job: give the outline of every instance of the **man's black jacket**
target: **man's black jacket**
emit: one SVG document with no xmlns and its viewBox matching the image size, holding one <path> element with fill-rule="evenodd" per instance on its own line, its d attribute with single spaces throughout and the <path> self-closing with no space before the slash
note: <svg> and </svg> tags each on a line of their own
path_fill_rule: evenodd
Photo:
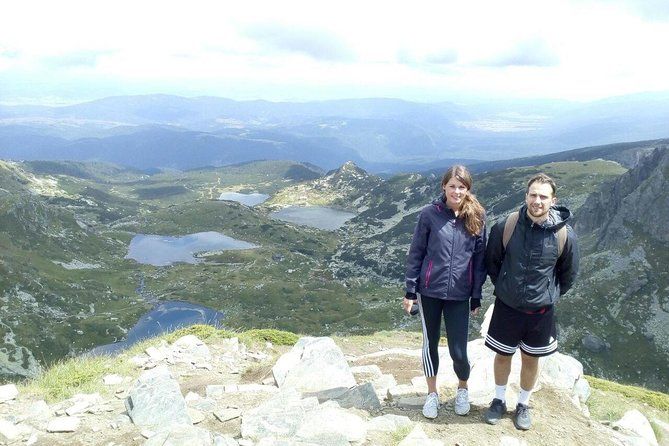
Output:
<svg viewBox="0 0 669 446">
<path fill-rule="evenodd" d="M 508 305 L 522 311 L 530 311 L 554 304 L 560 296 L 568 291 L 574 282 L 579 268 L 579 253 L 577 239 L 573 230 L 567 223 L 571 216 L 570 210 L 561 206 L 554 206 L 550 209 L 548 219 L 542 224 L 536 224 L 527 215 L 527 207 L 523 206 L 520 210 L 517 224 L 505 250 L 502 242 L 505 220 L 498 221 L 491 230 L 487 246 L 485 260 L 487 272 L 495 286 L 494 295 Z M 566 224 L 567 229 L 567 239 L 562 253 L 558 259 L 558 244 L 557 231 Z"/>
</svg>

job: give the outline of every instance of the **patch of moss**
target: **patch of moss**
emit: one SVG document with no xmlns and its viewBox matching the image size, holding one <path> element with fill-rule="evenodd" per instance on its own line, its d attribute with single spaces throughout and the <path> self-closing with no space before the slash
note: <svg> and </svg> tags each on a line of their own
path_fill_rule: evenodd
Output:
<svg viewBox="0 0 669 446">
<path fill-rule="evenodd" d="M 270 342 L 275 345 L 283 345 L 290 346 L 295 344 L 299 338 L 299 336 L 291 332 L 273 329 L 252 329 L 239 334 L 240 341 L 246 344 L 251 344 L 261 342 Z"/>
<path fill-rule="evenodd" d="M 621 384 L 586 375 L 586 378 L 592 388 L 608 392 L 614 392 L 622 395 L 645 403 L 652 407 L 665 412 L 669 412 L 669 395 L 661 392 L 653 391 L 640 387 Z"/>
</svg>

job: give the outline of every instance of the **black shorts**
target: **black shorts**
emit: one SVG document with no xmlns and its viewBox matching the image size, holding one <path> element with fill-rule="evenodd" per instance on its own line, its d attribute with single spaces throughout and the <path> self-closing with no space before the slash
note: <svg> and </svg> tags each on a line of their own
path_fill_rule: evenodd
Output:
<svg viewBox="0 0 669 446">
<path fill-rule="evenodd" d="M 496 299 L 494 308 L 485 342 L 485 345 L 497 353 L 507 356 L 513 355 L 518 347 L 527 355 L 539 357 L 549 355 L 557 351 L 556 330 L 554 312 L 554 306 L 545 307 L 541 312 L 529 313 L 517 310 L 503 303 L 500 299 Z"/>
</svg>

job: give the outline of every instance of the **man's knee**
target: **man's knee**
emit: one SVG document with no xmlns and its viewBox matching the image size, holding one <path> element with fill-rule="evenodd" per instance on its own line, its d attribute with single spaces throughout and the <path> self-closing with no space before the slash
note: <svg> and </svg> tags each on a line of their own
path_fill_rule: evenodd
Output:
<svg viewBox="0 0 669 446">
<path fill-rule="evenodd" d="M 523 366 L 532 367 L 537 367 L 539 362 L 539 357 L 535 356 L 528 355 L 521 351 L 521 362 Z"/>
<path fill-rule="evenodd" d="M 502 355 L 498 353 L 496 353 L 495 358 L 495 362 L 501 364 L 506 364 L 511 363 L 513 356 L 514 355 Z"/>
</svg>

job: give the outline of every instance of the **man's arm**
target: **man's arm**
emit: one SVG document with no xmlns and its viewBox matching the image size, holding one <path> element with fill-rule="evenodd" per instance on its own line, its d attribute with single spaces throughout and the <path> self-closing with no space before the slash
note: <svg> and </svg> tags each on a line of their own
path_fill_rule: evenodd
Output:
<svg viewBox="0 0 669 446">
<path fill-rule="evenodd" d="M 579 268 L 580 258 L 577 236 L 571 227 L 567 225 L 567 236 L 562 254 L 558 260 L 556 266 L 556 273 L 559 285 L 560 285 L 560 295 L 565 294 L 572 286 L 577 276 Z"/>
<path fill-rule="evenodd" d="M 495 285 L 499 274 L 504 257 L 504 249 L 502 240 L 504 223 L 503 221 L 495 224 L 492 228 L 490 232 L 487 244 L 485 256 L 485 264 L 488 276 Z"/>
</svg>

